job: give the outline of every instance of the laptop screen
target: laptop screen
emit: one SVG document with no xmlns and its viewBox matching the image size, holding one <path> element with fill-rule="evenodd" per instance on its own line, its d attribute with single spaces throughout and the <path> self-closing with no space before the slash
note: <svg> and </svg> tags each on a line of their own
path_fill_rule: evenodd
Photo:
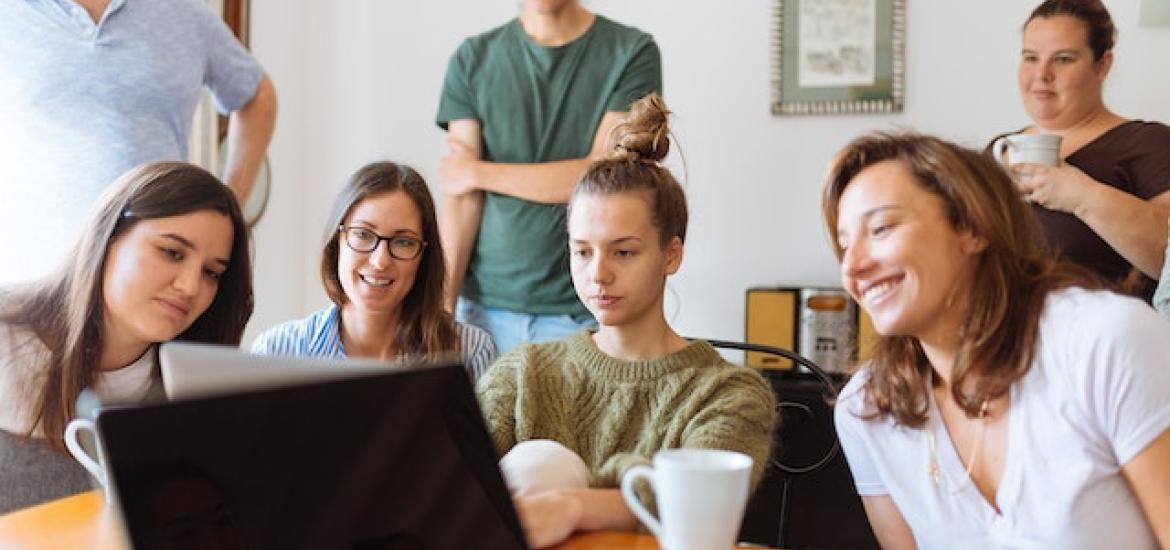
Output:
<svg viewBox="0 0 1170 550">
<path fill-rule="evenodd" d="M 524 548 L 522 532 L 497 466 L 497 459 L 465 371 L 459 364 L 437 367 L 401 370 L 353 379 L 141 407 L 103 410 L 98 416 L 98 427 L 128 534 L 135 548 L 189 548 L 520 549 Z"/>
</svg>

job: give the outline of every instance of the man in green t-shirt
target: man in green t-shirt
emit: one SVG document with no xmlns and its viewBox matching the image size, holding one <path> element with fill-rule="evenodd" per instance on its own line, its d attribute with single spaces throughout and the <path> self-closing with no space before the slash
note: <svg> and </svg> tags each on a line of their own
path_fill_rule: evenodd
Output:
<svg viewBox="0 0 1170 550">
<path fill-rule="evenodd" d="M 447 307 L 454 308 L 459 297 L 459 319 L 490 331 L 501 354 L 523 342 L 559 339 L 595 322 L 575 295 L 568 269 L 565 202 L 591 160 L 601 156 L 610 130 L 620 123 L 632 102 L 651 92 L 662 92 L 660 52 L 650 35 L 589 12 L 575 0 L 524 0 L 519 18 L 465 41 L 450 58 L 436 122 L 449 132 L 450 152 L 441 163 L 438 180 L 443 193 L 441 232 L 449 271 Z"/>
</svg>

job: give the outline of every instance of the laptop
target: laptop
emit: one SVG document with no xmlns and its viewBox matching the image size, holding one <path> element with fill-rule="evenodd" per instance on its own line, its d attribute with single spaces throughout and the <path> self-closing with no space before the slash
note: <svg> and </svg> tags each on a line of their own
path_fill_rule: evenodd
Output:
<svg viewBox="0 0 1170 550">
<path fill-rule="evenodd" d="M 390 362 L 364 359 L 337 360 L 307 357 L 260 355 L 245 353 L 236 348 L 198 343 L 168 342 L 159 347 L 159 361 L 163 384 L 168 399 L 172 401 L 236 393 L 243 391 L 287 387 L 295 385 L 384 373 L 398 369 L 414 367 L 422 368 L 436 363 L 427 360 L 407 357 Z M 458 355 L 453 355 L 450 360 L 458 361 Z"/>
<path fill-rule="evenodd" d="M 184 396 L 184 400 L 158 405 L 103 409 L 97 416 L 108 473 L 130 542 L 134 548 L 427 549 L 525 549 L 523 533 L 497 464 L 497 457 L 463 365 L 454 363 L 356 373 L 344 379 L 245 391 L 224 395 Z M 269 357 L 268 370 L 279 370 L 285 358 Z"/>
</svg>

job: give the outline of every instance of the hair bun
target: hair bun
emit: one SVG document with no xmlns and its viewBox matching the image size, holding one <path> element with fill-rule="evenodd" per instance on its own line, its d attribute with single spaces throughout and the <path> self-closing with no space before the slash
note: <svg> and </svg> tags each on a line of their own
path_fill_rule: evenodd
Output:
<svg viewBox="0 0 1170 550">
<path fill-rule="evenodd" d="M 635 102 L 631 107 L 629 114 L 624 122 L 615 127 L 611 135 L 614 146 L 609 158 L 618 160 L 659 162 L 665 158 L 669 151 L 670 146 L 668 120 L 670 113 L 661 97 L 656 93 L 652 93 Z"/>
</svg>

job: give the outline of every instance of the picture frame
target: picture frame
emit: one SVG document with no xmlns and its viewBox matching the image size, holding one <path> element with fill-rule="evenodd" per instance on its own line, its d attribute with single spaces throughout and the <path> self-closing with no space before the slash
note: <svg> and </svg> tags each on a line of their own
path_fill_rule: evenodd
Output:
<svg viewBox="0 0 1170 550">
<path fill-rule="evenodd" d="M 905 45 L 905 0 L 774 0 L 773 32 L 772 103 L 771 108 L 773 115 L 858 114 L 902 112 L 904 103 Z"/>
</svg>

